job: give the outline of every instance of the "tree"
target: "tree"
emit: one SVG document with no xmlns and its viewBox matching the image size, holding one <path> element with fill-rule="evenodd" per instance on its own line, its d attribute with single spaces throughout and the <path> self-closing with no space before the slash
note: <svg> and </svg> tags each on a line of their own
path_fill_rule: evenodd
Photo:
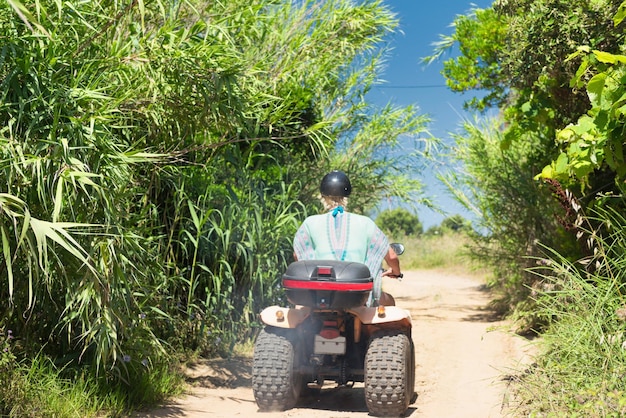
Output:
<svg viewBox="0 0 626 418">
<path fill-rule="evenodd" d="M 506 98 L 500 105 L 501 118 L 487 125 L 469 126 L 458 139 L 453 154 L 465 162 L 463 169 L 450 175 L 449 185 L 467 205 L 476 209 L 484 233 L 475 240 L 475 252 L 495 268 L 497 289 L 502 292 L 505 311 L 515 308 L 527 326 L 524 331 L 545 331 L 551 345 L 538 360 L 539 365 L 531 375 L 529 399 L 529 410 L 555 415 L 577 415 L 602 404 L 609 413 L 621 414 L 622 396 L 614 402 L 604 402 L 614 394 L 623 392 L 622 380 L 612 378 L 623 364 L 604 361 L 608 345 L 596 343 L 604 335 L 612 335 L 614 327 L 620 328 L 623 295 L 624 213 L 624 182 L 626 174 L 623 152 L 624 139 L 625 31 L 626 2 L 619 0 L 596 0 L 573 2 L 562 0 L 498 0 L 493 6 L 506 28 L 506 36 L 497 55 L 499 81 L 506 88 L 489 90 L 486 94 L 505 92 Z M 482 69 L 483 60 L 465 61 L 464 72 L 469 74 Z M 580 356 L 603 361 L 589 361 L 585 371 L 578 368 Z M 539 404 L 531 399 L 540 389 L 549 394 Z M 581 402 L 571 400 L 583 392 L 594 392 Z M 612 382 L 607 386 L 595 391 L 599 381 Z M 589 329 L 589 335 L 581 337 L 580 329 Z M 488 59 L 493 55 L 483 52 Z"/>
<path fill-rule="evenodd" d="M 570 82 L 573 77 L 588 79 L 591 75 L 579 68 L 580 55 L 573 54 L 579 45 L 588 45 L 591 50 L 599 48 L 615 54 L 622 48 L 624 33 L 614 26 L 613 17 L 622 1 L 571 2 L 562 0 L 505 0 L 494 2 L 493 7 L 455 18 L 455 35 L 441 44 L 442 49 L 459 44 L 460 57 L 446 61 L 444 75 L 457 91 L 485 88 L 485 96 L 468 103 L 481 111 L 487 106 L 499 106 L 500 118 L 487 128 L 471 127 L 464 132 L 465 138 L 457 137 L 457 149 L 453 153 L 461 158 L 459 173 L 450 173 L 449 184 L 461 201 L 477 210 L 492 240 L 490 252 L 495 260 L 517 260 L 516 265 L 524 265 L 519 256 L 538 254 L 537 242 L 558 248 L 568 257 L 578 257 L 584 249 L 572 245 L 573 237 L 564 235 L 563 228 L 556 225 L 565 215 L 550 194 L 559 191 L 532 181 L 548 165 L 554 161 L 551 169 L 554 173 L 567 166 L 567 161 L 555 141 L 558 132 L 585 114 L 591 106 L 586 93 Z M 615 192 L 610 172 L 599 170 L 588 173 L 594 191 Z M 584 160 L 593 147 L 580 150 L 579 170 L 594 170 Z M 594 201 L 593 195 L 586 195 L 581 202 L 585 205 Z M 475 201 L 468 201 L 462 190 L 469 190 Z M 566 129 L 561 135 L 560 142 L 566 137 L 574 139 Z M 455 175 L 462 182 L 454 183 Z M 570 149 L 575 154 L 580 147 Z"/>
<path fill-rule="evenodd" d="M 471 230 L 471 222 L 465 219 L 461 215 L 453 215 L 444 219 L 441 223 L 441 227 L 450 231 L 456 232 L 469 231 Z"/>
<path fill-rule="evenodd" d="M 403 208 L 396 208 L 381 212 L 376 218 L 376 224 L 387 234 L 394 239 L 399 239 L 405 237 L 417 236 L 422 234 L 423 228 L 418 216 Z"/>
<path fill-rule="evenodd" d="M 592 183 L 599 173 L 606 173 L 616 179 L 613 185 L 604 185 L 600 190 L 613 186 L 620 192 L 624 192 L 623 182 L 626 178 L 626 162 L 623 152 L 623 133 L 626 127 L 623 122 L 624 113 L 623 98 L 626 93 L 624 86 L 626 79 L 626 55 L 612 54 L 598 50 L 590 51 L 588 47 L 580 47 L 579 54 L 586 54 L 576 78 L 572 80 L 572 84 L 585 89 L 591 101 L 592 106 L 588 113 L 580 117 L 576 123 L 571 123 L 557 133 L 557 142 L 563 148 L 556 159 L 544 168 L 538 178 L 555 179 L 567 186 L 579 185 L 582 191 L 591 189 L 597 193 L 599 189 Z M 587 72 L 593 74 L 588 82 L 583 81 L 583 77 L 588 78 Z"/>
<path fill-rule="evenodd" d="M 475 214 L 476 230 L 482 233 L 472 234 L 474 244 L 472 252 L 481 262 L 492 267 L 495 273 L 494 283 L 502 293 L 503 310 L 515 309 L 518 304 L 527 302 L 530 287 L 537 279 L 528 269 L 534 267 L 537 257 L 543 257 L 543 246 L 547 245 L 568 254 L 577 254 L 574 236 L 567 233 L 558 221 L 559 206 L 549 191 L 527 174 L 543 157 L 542 147 L 539 140 L 531 136 L 525 141 L 514 142 L 506 150 L 501 149 L 502 135 L 498 119 L 477 123 L 466 123 L 462 132 L 455 135 L 455 145 L 450 154 L 452 162 L 463 162 L 464 170 L 451 171 L 441 178 L 456 195 L 458 201 Z"/>
<path fill-rule="evenodd" d="M 485 9 L 473 9 L 466 15 L 460 15 L 455 18 L 453 25 L 455 32 L 449 36 L 441 36 L 441 40 L 435 44 L 434 55 L 422 59 L 426 64 L 442 58 L 447 51 L 457 46 L 460 52 L 459 56 L 444 61 L 443 74 L 450 89 L 456 92 L 465 92 L 473 90 L 485 91 L 486 95 L 481 98 L 475 97 L 464 103 L 467 108 L 483 110 L 493 106 L 500 106 L 506 103 L 508 96 L 509 82 L 502 66 L 502 53 L 506 48 L 506 19 L 492 8 Z"/>
</svg>

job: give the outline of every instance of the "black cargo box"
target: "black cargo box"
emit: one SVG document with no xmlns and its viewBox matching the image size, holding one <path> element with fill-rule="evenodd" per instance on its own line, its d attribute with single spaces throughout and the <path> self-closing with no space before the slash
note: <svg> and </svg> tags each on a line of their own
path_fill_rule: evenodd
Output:
<svg viewBox="0 0 626 418">
<path fill-rule="evenodd" d="M 288 299 L 293 304 L 325 309 L 345 309 L 365 305 L 373 286 L 373 279 L 367 266 L 361 263 L 332 260 L 304 260 L 295 262 L 289 265 L 282 278 L 283 285 Z"/>
</svg>

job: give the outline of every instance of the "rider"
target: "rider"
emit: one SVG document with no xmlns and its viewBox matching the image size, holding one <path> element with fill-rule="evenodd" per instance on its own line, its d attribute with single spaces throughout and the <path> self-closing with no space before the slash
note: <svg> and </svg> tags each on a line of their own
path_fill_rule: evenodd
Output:
<svg viewBox="0 0 626 418">
<path fill-rule="evenodd" d="M 347 199 L 351 192 L 351 185 L 349 179 L 345 173 L 334 169 L 322 179 L 320 187 L 321 200 L 327 213 L 307 217 L 296 233 L 293 244 L 294 250 L 294 256 L 296 260 L 308 260 L 312 259 L 325 260 L 334 259 L 338 260 L 360 262 L 366 264 L 374 277 L 374 287 L 368 302 L 368 306 L 387 305 L 395 305 L 395 301 L 391 295 L 382 291 L 382 276 L 397 277 L 401 275 L 399 261 L 396 253 L 390 246 L 386 236 L 369 217 L 346 212 Z M 381 273 L 381 267 L 384 258 L 389 268 Z"/>
</svg>

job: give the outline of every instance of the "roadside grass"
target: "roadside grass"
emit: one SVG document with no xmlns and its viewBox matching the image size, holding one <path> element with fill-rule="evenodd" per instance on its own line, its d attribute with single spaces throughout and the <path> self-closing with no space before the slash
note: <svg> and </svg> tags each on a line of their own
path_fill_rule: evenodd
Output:
<svg viewBox="0 0 626 418">
<path fill-rule="evenodd" d="M 0 379 L 0 415 L 11 417 L 27 417 L 44 416 L 67 417 L 95 417 L 104 407 L 105 400 L 98 400 L 93 388 L 88 381 L 78 379 L 74 381 L 61 377 L 59 372 L 46 360 L 34 359 L 29 367 L 18 365 L 2 372 Z"/>
<path fill-rule="evenodd" d="M 252 357 L 254 352 L 254 343 L 255 343 L 254 339 L 250 339 L 242 342 L 237 343 L 234 347 L 233 352 L 235 357 Z"/>
<path fill-rule="evenodd" d="M 435 269 L 471 272 L 477 273 L 482 271 L 473 259 L 469 256 L 468 246 L 472 241 L 465 233 L 461 232 L 446 231 L 436 235 L 423 235 L 416 237 L 405 237 L 396 240 L 402 242 L 405 247 L 405 253 L 400 257 L 401 267 L 404 270 L 419 269 Z"/>
<path fill-rule="evenodd" d="M 611 417 L 626 416 L 626 324 L 624 320 L 625 307 L 623 297 L 615 290 L 624 287 L 602 277 L 583 277 L 571 271 L 555 290 L 540 296 L 539 300 L 546 314 L 551 314 L 555 320 L 542 335 L 539 346 L 540 352 L 535 364 L 519 383 L 518 389 L 525 416 L 580 416 Z"/>
<path fill-rule="evenodd" d="M 512 386 L 515 396 L 510 403 L 514 416 L 539 417 L 619 417 L 626 416 L 626 303 L 621 294 L 626 295 L 626 290 L 621 284 L 626 278 L 607 277 L 599 272 L 594 277 L 581 272 L 580 268 L 555 254 L 551 267 L 551 273 L 542 278 L 543 287 L 536 296 L 538 311 L 527 313 L 553 319 L 551 324 L 536 342 L 538 349 L 534 364 L 525 371 L 519 370 L 519 377 Z M 441 234 L 395 239 L 405 245 L 405 253 L 400 257 L 402 270 L 421 269 L 432 269 L 488 275 L 488 270 L 480 267 L 470 255 L 471 238 L 464 234 L 451 232 Z M 626 271 L 625 267 L 614 265 L 603 271 Z"/>
<path fill-rule="evenodd" d="M 619 213 L 604 213 L 597 223 L 604 223 L 605 235 L 586 230 L 587 236 L 593 236 L 594 255 L 581 263 L 569 261 L 555 253 L 548 264 L 549 272 L 538 275 L 542 280 L 542 288 L 536 293 L 537 307 L 540 315 L 552 320 L 540 339 L 540 351 L 535 363 L 519 381 L 516 387 L 519 400 L 519 416 L 540 417 L 574 416 L 579 417 L 626 417 L 626 299 L 626 231 L 620 225 L 626 225 L 626 221 Z"/>
<path fill-rule="evenodd" d="M 153 405 L 168 396 L 180 393 L 182 386 L 182 378 L 167 367 L 158 368 L 147 373 L 139 380 L 123 386 L 119 384 L 112 386 L 105 381 L 72 369 L 61 370 L 54 366 L 50 360 L 39 356 L 28 364 L 15 364 L 10 367 L 0 368 L 0 417 L 42 417 L 71 418 L 96 417 L 100 418 L 128 416 L 131 411 L 145 405 Z"/>
</svg>

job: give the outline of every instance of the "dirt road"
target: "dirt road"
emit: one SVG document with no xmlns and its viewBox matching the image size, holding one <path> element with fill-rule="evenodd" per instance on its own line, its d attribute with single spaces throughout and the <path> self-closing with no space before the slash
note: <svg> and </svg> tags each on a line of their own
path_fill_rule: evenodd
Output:
<svg viewBox="0 0 626 418">
<path fill-rule="evenodd" d="M 413 336 L 416 352 L 416 390 L 419 396 L 406 413 L 407 417 L 466 418 L 495 418 L 515 415 L 509 404 L 508 382 L 511 375 L 518 374 L 530 360 L 531 344 L 525 339 L 510 333 L 506 323 L 496 320 L 486 306 L 490 299 L 480 279 L 472 276 L 431 271 L 406 272 L 403 282 L 385 278 L 384 289 L 395 296 L 397 305 L 410 310 L 413 321 Z M 241 358 L 228 360 L 215 360 L 196 365 L 190 372 L 190 393 L 157 410 L 137 414 L 136 418 L 213 417 L 245 417 L 256 416 L 266 418 L 295 417 L 320 417 L 325 418 L 368 417 L 362 382 L 349 389 L 337 389 L 330 385 L 325 386 L 318 397 L 303 398 L 294 409 L 279 413 L 259 413 L 251 389 L 251 359 Z"/>
</svg>

